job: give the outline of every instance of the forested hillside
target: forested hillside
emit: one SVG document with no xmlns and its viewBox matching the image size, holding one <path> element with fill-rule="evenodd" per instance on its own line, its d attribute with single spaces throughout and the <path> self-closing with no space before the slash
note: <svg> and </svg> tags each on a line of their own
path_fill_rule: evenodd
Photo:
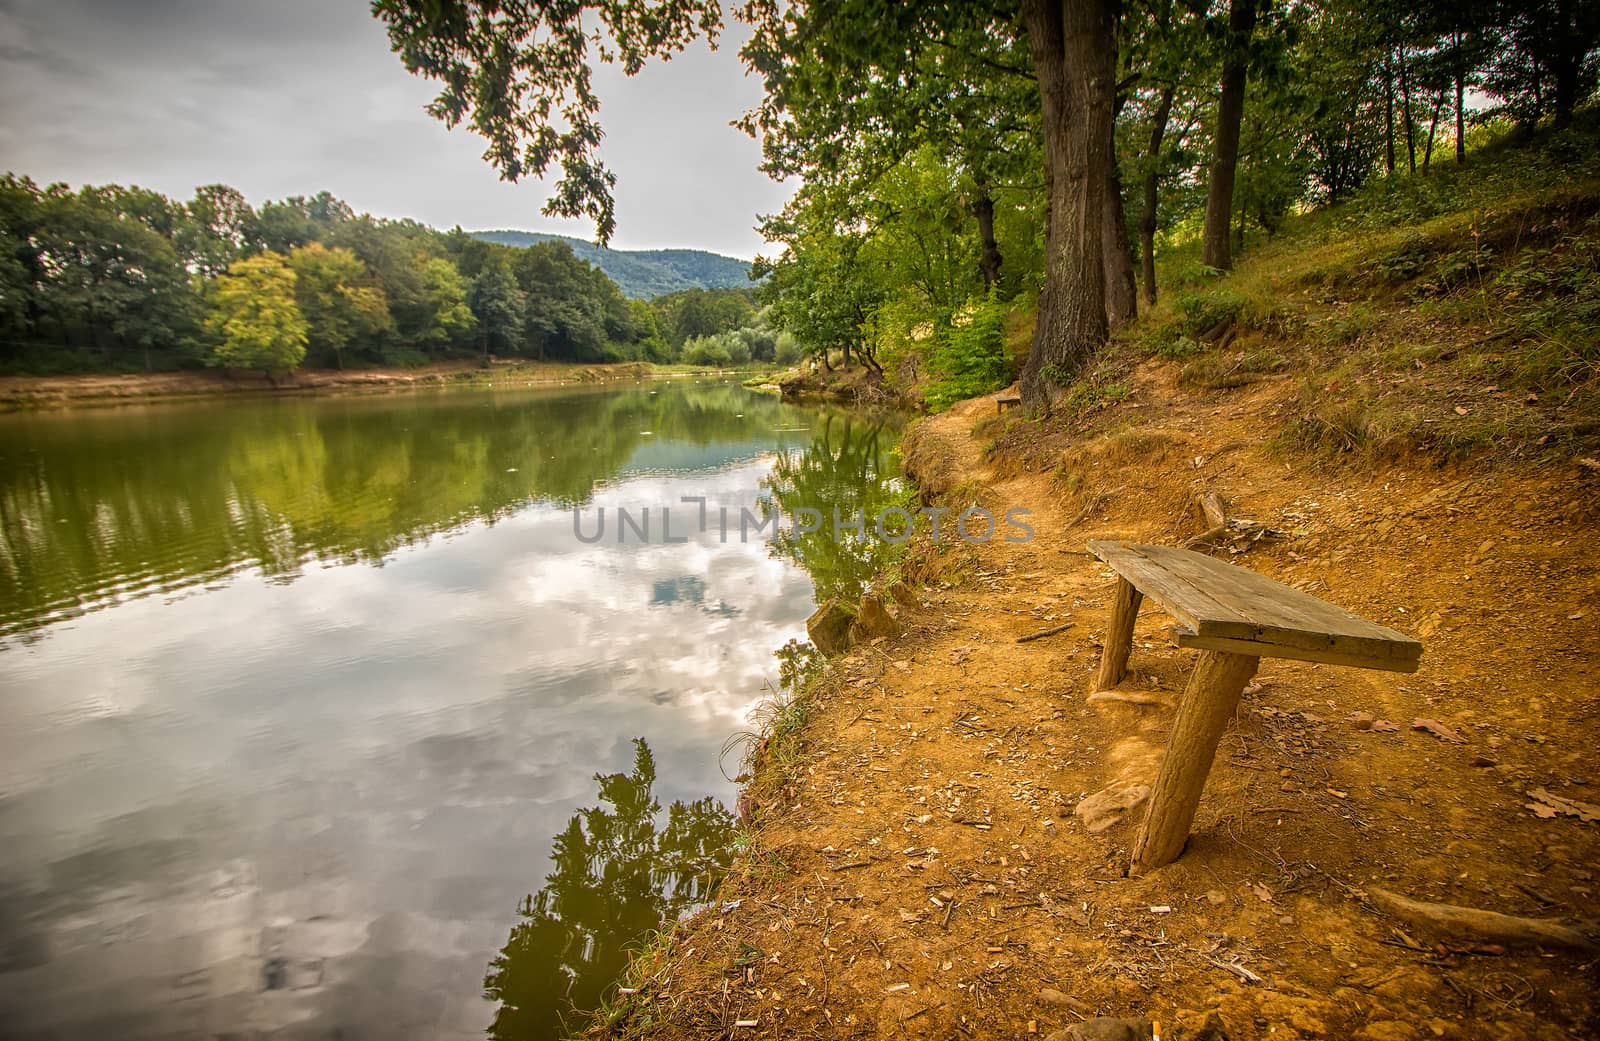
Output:
<svg viewBox="0 0 1600 1041">
<path fill-rule="evenodd" d="M 686 249 L 640 250 L 617 250 L 580 239 L 547 233 L 505 230 L 471 232 L 474 237 L 490 242 L 516 247 L 524 247 L 543 242 L 558 241 L 565 243 L 577 257 L 600 269 L 616 283 L 625 296 L 636 299 L 649 299 L 688 289 L 744 288 L 750 285 L 751 265 L 746 261 L 702 250 Z"/>
<path fill-rule="evenodd" d="M 364 215 L 327 193 L 250 205 L 239 191 L 224 185 L 203 186 L 186 202 L 138 187 L 43 185 L 9 173 L 0 178 L 0 374 L 155 371 L 204 366 L 286 373 L 298 367 L 410 366 L 438 360 L 504 357 L 571 362 L 642 361 L 720 366 L 793 359 L 798 352 L 767 325 L 748 288 L 689 288 L 648 301 L 628 298 L 604 272 L 578 256 L 564 239 L 504 246 L 463 233 Z"/>
</svg>

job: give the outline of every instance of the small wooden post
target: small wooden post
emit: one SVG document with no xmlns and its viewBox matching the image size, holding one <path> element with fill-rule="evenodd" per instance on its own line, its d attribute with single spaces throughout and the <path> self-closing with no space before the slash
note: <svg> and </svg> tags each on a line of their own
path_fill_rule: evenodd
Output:
<svg viewBox="0 0 1600 1041">
<path fill-rule="evenodd" d="M 1119 576 L 1112 615 L 1103 644 L 1103 649 L 1096 686 L 1096 691 L 1114 688 L 1124 678 L 1131 648 L 1135 619 L 1143 598 L 1141 593 L 1126 578 Z"/>
<path fill-rule="evenodd" d="M 1149 810 L 1133 847 L 1130 874 L 1142 874 L 1176 860 L 1185 845 L 1218 744 L 1247 683 L 1257 670 L 1259 657 L 1209 650 L 1201 652 L 1177 711 L 1167 749 L 1149 800 Z"/>
</svg>

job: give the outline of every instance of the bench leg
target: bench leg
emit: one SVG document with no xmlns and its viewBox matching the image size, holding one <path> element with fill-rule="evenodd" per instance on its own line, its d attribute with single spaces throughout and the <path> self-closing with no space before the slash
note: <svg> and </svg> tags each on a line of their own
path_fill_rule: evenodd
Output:
<svg viewBox="0 0 1600 1041">
<path fill-rule="evenodd" d="M 1259 657 L 1218 651 L 1202 651 L 1180 702 L 1166 752 L 1149 801 L 1149 810 L 1134 844 L 1130 874 L 1143 874 L 1176 860 L 1183 850 L 1218 745 L 1248 680 L 1256 673 Z"/>
<path fill-rule="evenodd" d="M 1125 578 L 1119 576 L 1111 620 L 1103 644 L 1103 650 L 1095 690 L 1105 690 L 1113 688 L 1125 677 L 1131 648 L 1135 619 L 1142 601 L 1142 594 Z"/>
</svg>

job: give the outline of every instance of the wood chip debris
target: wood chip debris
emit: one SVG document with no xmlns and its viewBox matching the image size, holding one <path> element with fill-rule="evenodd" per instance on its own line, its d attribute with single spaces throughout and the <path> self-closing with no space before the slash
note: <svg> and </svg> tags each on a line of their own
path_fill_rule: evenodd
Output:
<svg viewBox="0 0 1600 1041">
<path fill-rule="evenodd" d="M 1458 732 L 1452 728 L 1434 719 L 1418 717 L 1412 720 L 1412 729 L 1430 733 L 1440 740 L 1449 743 L 1466 743 L 1466 739 Z"/>
<path fill-rule="evenodd" d="M 1538 817 L 1548 819 L 1559 815 L 1574 816 L 1585 822 L 1600 821 L 1600 807 L 1594 804 L 1562 798 L 1541 787 L 1525 793 L 1535 801 L 1525 804 L 1526 808 L 1530 810 Z"/>
</svg>

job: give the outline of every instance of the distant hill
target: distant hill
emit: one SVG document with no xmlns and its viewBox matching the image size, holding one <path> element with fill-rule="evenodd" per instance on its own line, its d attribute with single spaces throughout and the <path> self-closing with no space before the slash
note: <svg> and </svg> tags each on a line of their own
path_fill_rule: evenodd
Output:
<svg viewBox="0 0 1600 1041">
<path fill-rule="evenodd" d="M 726 288 L 750 286 L 748 262 L 703 250 L 675 249 L 637 251 L 609 249 L 580 239 L 549 233 L 503 230 L 470 232 L 480 240 L 516 247 L 525 247 L 551 240 L 566 242 L 578 257 L 596 266 L 610 277 L 627 297 L 647 299 L 690 288 Z"/>
</svg>

